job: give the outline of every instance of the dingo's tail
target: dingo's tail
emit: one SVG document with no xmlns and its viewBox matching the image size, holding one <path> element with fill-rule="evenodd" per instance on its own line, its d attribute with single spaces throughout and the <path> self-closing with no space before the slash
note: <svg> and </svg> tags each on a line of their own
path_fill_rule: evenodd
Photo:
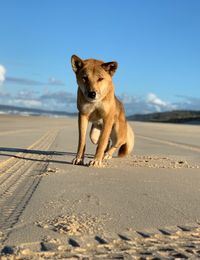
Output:
<svg viewBox="0 0 200 260">
<path fill-rule="evenodd" d="M 127 142 L 120 147 L 119 150 L 118 155 L 119 157 L 123 157 L 131 153 L 133 149 L 134 145 L 134 133 L 130 125 L 127 122 Z"/>
</svg>

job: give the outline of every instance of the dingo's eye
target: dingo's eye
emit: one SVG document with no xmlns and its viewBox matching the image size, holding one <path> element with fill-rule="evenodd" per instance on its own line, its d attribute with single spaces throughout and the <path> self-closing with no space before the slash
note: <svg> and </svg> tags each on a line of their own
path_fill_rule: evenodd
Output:
<svg viewBox="0 0 200 260">
<path fill-rule="evenodd" d="M 102 77 L 98 78 L 98 82 L 102 81 L 104 78 L 100 78 Z"/>
<path fill-rule="evenodd" d="M 87 76 L 83 76 L 82 78 L 83 82 L 87 82 L 88 81 L 88 77 Z"/>
</svg>

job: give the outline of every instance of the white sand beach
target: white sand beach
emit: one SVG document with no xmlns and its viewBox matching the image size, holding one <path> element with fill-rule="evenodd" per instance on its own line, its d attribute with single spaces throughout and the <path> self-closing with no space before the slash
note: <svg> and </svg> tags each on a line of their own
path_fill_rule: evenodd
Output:
<svg viewBox="0 0 200 260">
<path fill-rule="evenodd" d="M 71 162 L 76 153 L 78 139 L 77 118 L 24 117 L 0 115 L 0 241 L 1 259 L 31 259 L 140 259 L 179 258 L 200 258 L 200 126 L 150 123 L 130 122 L 135 132 L 135 146 L 133 154 L 125 158 L 114 157 L 112 160 L 106 161 L 103 168 L 97 168 L 72 165 Z M 87 139 L 85 164 L 92 158 L 96 147 Z"/>
</svg>

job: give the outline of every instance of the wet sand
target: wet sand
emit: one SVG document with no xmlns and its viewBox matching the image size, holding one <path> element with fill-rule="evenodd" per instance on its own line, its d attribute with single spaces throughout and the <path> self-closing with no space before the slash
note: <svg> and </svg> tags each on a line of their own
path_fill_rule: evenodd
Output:
<svg viewBox="0 0 200 260">
<path fill-rule="evenodd" d="M 106 161 L 103 168 L 93 168 L 85 166 L 75 166 L 70 164 L 76 153 L 78 137 L 77 118 L 24 117 L 0 115 L 0 241 L 1 255 L 17 255 L 18 259 L 36 259 L 40 258 L 58 259 L 81 259 L 85 257 L 93 259 L 136 259 L 142 257 L 149 259 L 156 257 L 188 257 L 200 257 L 200 195 L 200 126 L 131 122 L 136 134 L 136 143 L 134 153 L 125 158 L 114 158 L 110 161 Z M 87 139 L 85 164 L 92 158 L 96 147 Z"/>
</svg>

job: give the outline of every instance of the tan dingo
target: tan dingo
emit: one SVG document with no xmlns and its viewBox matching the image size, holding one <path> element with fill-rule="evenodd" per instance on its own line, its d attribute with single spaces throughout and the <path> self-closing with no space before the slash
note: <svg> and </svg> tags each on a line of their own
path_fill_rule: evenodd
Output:
<svg viewBox="0 0 200 260">
<path fill-rule="evenodd" d="M 101 167 L 103 159 L 110 159 L 115 151 L 119 148 L 118 156 L 122 157 L 128 154 L 132 151 L 134 144 L 134 134 L 130 126 L 126 121 L 124 109 L 122 103 L 117 98 L 114 93 L 114 86 L 112 81 L 112 77 L 116 70 L 118 65 L 117 62 L 112 62 L 104 63 L 103 61 L 92 59 L 82 60 L 74 54 L 71 59 L 72 68 L 76 75 L 78 85 L 77 104 L 79 112 L 78 124 L 79 130 L 79 138 L 77 154 L 73 161 L 73 164 L 83 164 L 85 148 L 87 127 L 89 120 L 92 124 L 90 134 L 90 138 L 93 143 L 98 145 L 94 159 L 89 162 L 89 166 Z M 110 148 L 110 139 L 112 143 Z"/>
</svg>

